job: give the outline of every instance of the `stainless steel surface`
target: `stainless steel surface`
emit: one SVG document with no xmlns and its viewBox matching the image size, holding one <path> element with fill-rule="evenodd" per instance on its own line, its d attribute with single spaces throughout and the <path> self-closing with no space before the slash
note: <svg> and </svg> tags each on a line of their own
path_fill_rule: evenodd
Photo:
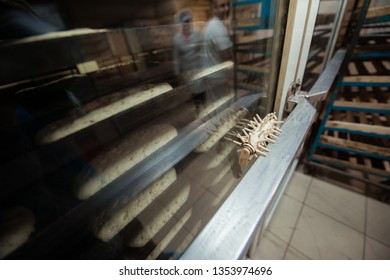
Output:
<svg viewBox="0 0 390 280">
<path fill-rule="evenodd" d="M 296 167 L 297 166 L 299 162 L 299 158 L 297 157 L 292 164 L 282 182 L 277 194 L 276 193 L 273 203 L 272 201 L 269 207 L 268 207 L 266 215 L 261 224 L 261 228 L 258 230 L 248 251 L 247 256 L 250 260 L 254 258 L 254 254 L 258 251 L 258 247 L 262 236 L 263 235 L 265 230 L 268 226 L 283 194 L 291 178 L 295 171 Z"/>
<path fill-rule="evenodd" d="M 310 127 L 316 112 L 315 108 L 305 99 L 302 99 L 282 127 L 283 132 L 276 143 L 272 145 L 269 155 L 265 158 L 259 158 L 241 181 L 233 192 L 181 257 L 181 259 L 241 259 L 247 251 L 253 237 L 259 225 L 262 220 L 271 201 L 283 179 L 294 161 L 296 154 L 300 147 Z"/>
</svg>

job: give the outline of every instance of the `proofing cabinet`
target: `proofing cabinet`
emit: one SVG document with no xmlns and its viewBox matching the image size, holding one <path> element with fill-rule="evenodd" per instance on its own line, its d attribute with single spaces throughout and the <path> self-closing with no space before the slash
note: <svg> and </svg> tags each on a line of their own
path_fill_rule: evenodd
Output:
<svg viewBox="0 0 390 280">
<path fill-rule="evenodd" d="M 324 99 L 342 60 L 343 52 L 338 52 L 306 94 L 299 91 L 299 83 L 306 67 L 319 1 L 292 1 L 232 1 L 232 10 L 243 4 L 257 4 L 255 8 L 241 12 L 260 20 L 250 34 L 233 22 L 229 26 L 235 58 L 206 67 L 202 64 L 179 74 L 175 72 L 174 39 L 183 26 L 175 23 L 102 29 L 80 28 L 0 42 L 1 156 L 0 257 L 7 259 L 235 259 L 249 257 L 261 235 L 261 230 L 272 216 L 272 212 L 297 163 L 306 136 L 316 115 L 315 104 Z M 238 79 L 249 79 L 257 85 L 248 91 L 238 86 L 245 81 Z M 207 22 L 194 19 L 193 27 L 202 32 Z M 247 73 L 261 69 L 254 80 Z M 199 40 L 197 47 L 202 51 L 206 42 Z"/>
</svg>

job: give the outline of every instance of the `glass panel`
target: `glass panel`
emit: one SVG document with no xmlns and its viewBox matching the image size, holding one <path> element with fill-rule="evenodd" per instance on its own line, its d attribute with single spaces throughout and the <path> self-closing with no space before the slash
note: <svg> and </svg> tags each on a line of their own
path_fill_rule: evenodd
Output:
<svg viewBox="0 0 390 280">
<path fill-rule="evenodd" d="M 187 13 L 176 13 L 169 24 L 152 24 L 147 26 L 94 29 L 82 28 L 13 40 L 5 40 L 0 43 L 1 153 L 0 177 L 2 181 L 0 214 L 1 240 L 7 242 L 18 235 L 18 242 L 7 248 L 0 248 L 0 258 L 134 259 L 177 258 L 206 224 L 250 168 L 255 159 L 254 150 L 242 149 L 252 153 L 247 165 L 242 164 L 238 145 L 231 141 L 248 142 L 242 129 L 249 120 L 258 116 L 264 118 L 267 112 L 263 101 L 272 100 L 272 91 L 279 62 L 271 58 L 280 56 L 280 48 L 272 48 L 274 44 L 281 45 L 282 35 L 275 38 L 274 26 L 282 26 L 282 17 L 276 17 L 276 12 L 286 15 L 286 4 L 279 7 L 277 1 L 243 1 L 231 4 L 230 17 L 237 7 L 247 3 L 258 7 L 250 10 L 257 23 L 246 30 L 232 24 L 226 35 L 234 35 L 234 40 L 228 37 L 207 41 L 208 24 L 196 11 L 210 9 L 202 2 L 198 9 L 191 7 L 192 17 Z M 236 55 L 224 57 L 213 65 L 208 64 L 206 48 L 215 43 L 229 45 Z M 259 155 L 266 155 L 280 132 L 276 127 L 280 125 L 271 118 L 264 121 L 271 135 L 261 140 L 262 146 L 257 147 Z M 241 75 L 247 75 L 245 82 L 253 81 L 254 88 L 244 92 L 238 85 L 243 82 Z M 200 52 L 197 59 L 186 58 L 185 64 L 179 58 L 185 51 Z M 260 122 L 258 118 L 246 129 L 260 129 Z M 193 30 L 187 35 L 177 35 L 190 26 Z M 124 26 L 136 25 L 134 21 L 128 20 Z M 175 48 L 175 40 L 179 40 L 179 49 Z M 71 11 L 72 5 L 70 0 L 66 6 Z M 194 30 L 199 30 L 199 37 L 194 36 Z M 237 138 L 239 132 L 244 140 Z"/>
<path fill-rule="evenodd" d="M 319 7 L 314 31 L 311 43 L 309 55 L 301 89 L 305 91 L 309 91 L 325 67 L 330 58 L 335 38 L 335 33 L 338 32 L 338 28 L 337 24 L 340 16 L 342 16 L 343 10 L 343 1 L 337 0 L 321 0 Z"/>
<path fill-rule="evenodd" d="M 275 58 L 275 55 L 281 51 L 281 38 L 273 36 L 277 33 L 275 22 L 278 22 L 282 27 L 286 17 L 288 1 L 274 1 L 268 0 L 264 1 L 258 0 L 251 0 L 249 1 L 233 1 L 233 25 L 235 48 L 235 67 L 234 72 L 236 93 L 240 96 L 250 93 L 261 93 L 261 100 L 259 104 L 259 109 L 262 114 L 268 113 L 273 110 L 274 94 L 276 82 L 279 70 L 280 58 Z"/>
</svg>

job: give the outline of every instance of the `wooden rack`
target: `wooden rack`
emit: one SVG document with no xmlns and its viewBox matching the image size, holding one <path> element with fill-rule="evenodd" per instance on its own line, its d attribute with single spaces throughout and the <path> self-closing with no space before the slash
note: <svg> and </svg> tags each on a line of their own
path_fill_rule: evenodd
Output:
<svg viewBox="0 0 390 280">
<path fill-rule="evenodd" d="M 235 66 L 235 85 L 236 89 L 244 93 L 253 92 L 257 93 L 261 92 L 265 94 L 271 69 L 270 57 L 272 45 L 272 35 L 269 35 L 267 32 L 272 26 L 275 13 L 275 1 L 265 0 L 248 0 L 244 1 L 232 1 L 233 15 L 234 46 Z"/>
<path fill-rule="evenodd" d="M 343 170 L 346 174 L 360 172 L 360 177 L 377 182 L 384 182 L 390 178 L 390 61 L 389 42 L 390 34 L 384 29 L 389 23 L 388 13 L 374 13 L 378 8 L 368 9 L 370 1 L 364 1 L 359 16 L 355 21 L 356 29 L 352 35 L 351 42 L 344 64 L 344 71 L 339 75 L 339 79 L 323 115 L 319 129 L 309 155 L 309 160 L 334 167 Z M 389 7 L 385 6 L 382 10 L 389 11 Z"/>
</svg>

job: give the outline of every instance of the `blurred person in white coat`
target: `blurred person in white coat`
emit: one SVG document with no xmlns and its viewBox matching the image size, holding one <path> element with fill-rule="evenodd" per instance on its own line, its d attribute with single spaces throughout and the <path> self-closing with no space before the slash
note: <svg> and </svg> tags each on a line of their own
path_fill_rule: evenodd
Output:
<svg viewBox="0 0 390 280">
<path fill-rule="evenodd" d="M 229 17 L 230 9 L 230 1 L 226 0 L 210 0 L 210 6 L 212 10 L 213 16 L 207 23 L 204 32 L 204 41 L 203 64 L 203 68 L 208 68 L 226 61 L 233 59 L 233 49 L 232 51 L 233 44 L 229 36 L 228 30 L 224 23 L 225 20 Z M 219 71 L 211 75 L 206 84 L 206 96 L 208 103 L 215 101 L 224 95 L 228 94 L 227 76 L 225 71 Z"/>
</svg>

